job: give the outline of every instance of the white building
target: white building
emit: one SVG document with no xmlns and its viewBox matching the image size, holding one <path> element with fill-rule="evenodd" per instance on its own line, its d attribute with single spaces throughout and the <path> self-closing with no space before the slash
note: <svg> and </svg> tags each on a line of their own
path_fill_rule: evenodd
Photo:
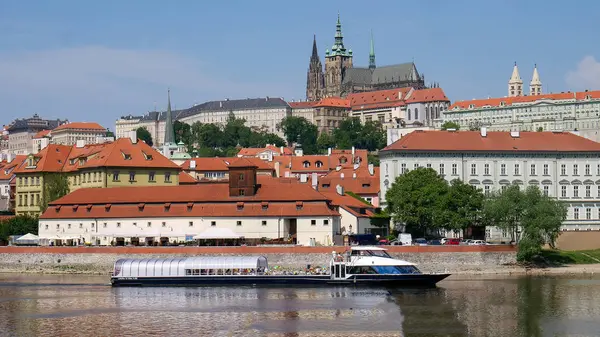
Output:
<svg viewBox="0 0 600 337">
<path fill-rule="evenodd" d="M 92 144 L 97 143 L 99 139 L 103 141 L 106 136 L 107 130 L 96 122 L 73 122 L 63 124 L 57 127 L 50 132 L 51 143 L 70 146 L 82 141 L 86 144 Z"/>
<path fill-rule="evenodd" d="M 377 121 L 381 122 L 385 129 L 411 127 L 432 126 L 434 120 L 440 116 L 442 111 L 448 108 L 450 101 L 441 88 L 434 88 L 419 90 L 413 88 L 407 87 L 394 89 L 350 94 L 349 97 L 352 111 L 350 115 L 353 117 L 359 117 L 363 123 L 370 121 Z"/>
<path fill-rule="evenodd" d="M 293 101 L 288 103 L 291 108 L 291 115 L 295 117 L 300 117 L 304 118 L 310 122 L 310 123 L 315 124 L 314 118 L 315 112 L 315 106 L 318 102 L 310 101 L 299 101 L 295 102 Z"/>
<path fill-rule="evenodd" d="M 397 176 L 417 167 L 429 167 L 434 169 L 448 181 L 459 179 L 481 189 L 487 194 L 511 184 L 516 184 L 525 187 L 533 185 L 538 186 L 546 194 L 565 202 L 568 207 L 568 214 L 563 226 L 563 231 L 600 231 L 600 144 L 570 133 L 554 132 L 489 132 L 484 128 L 480 131 L 414 131 L 380 151 L 381 169 L 381 188 L 382 204 L 385 204 L 385 195 Z M 491 229 L 487 234 L 489 239 L 496 240 L 508 239 L 510 234 Z"/>
</svg>

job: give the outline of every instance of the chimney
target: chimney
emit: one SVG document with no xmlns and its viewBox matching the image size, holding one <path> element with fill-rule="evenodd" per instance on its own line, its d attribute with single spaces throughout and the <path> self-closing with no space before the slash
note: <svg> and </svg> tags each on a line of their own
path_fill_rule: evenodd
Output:
<svg viewBox="0 0 600 337">
<path fill-rule="evenodd" d="M 274 161 L 273 160 L 273 152 L 269 150 L 268 155 L 267 161 L 268 160 L 270 162 Z"/>
<path fill-rule="evenodd" d="M 355 152 L 355 148 L 356 147 L 352 146 L 352 156 L 354 160 Z"/>
<path fill-rule="evenodd" d="M 373 164 L 369 164 L 368 167 L 368 171 L 371 176 L 375 175 L 374 174 L 374 166 Z"/>
<path fill-rule="evenodd" d="M 280 162 L 278 161 L 274 163 L 274 168 L 276 177 L 281 177 L 280 174 Z"/>
<path fill-rule="evenodd" d="M 353 179 L 356 179 L 357 175 L 356 176 L 356 172 L 353 172 L 353 177 L 352 175 Z"/>
<path fill-rule="evenodd" d="M 402 100 L 402 91 L 398 91 L 398 100 Z"/>
<path fill-rule="evenodd" d="M 313 172 L 312 175 L 311 179 L 311 183 L 312 187 L 316 190 L 318 190 L 318 178 L 317 173 Z"/>
<path fill-rule="evenodd" d="M 190 170 L 195 170 L 196 168 L 196 162 L 195 160 L 191 160 L 190 163 L 189 168 L 190 166 Z"/>
<path fill-rule="evenodd" d="M 487 128 L 485 127 L 481 127 L 480 131 L 481 137 L 487 137 Z"/>
<path fill-rule="evenodd" d="M 283 155 L 284 155 L 284 146 L 281 146 L 280 149 L 280 154 Z"/>
<path fill-rule="evenodd" d="M 514 131 L 511 131 L 510 134 L 512 138 L 519 138 L 520 134 L 518 130 Z"/>
<path fill-rule="evenodd" d="M 332 148 L 328 148 L 328 156 L 331 156 L 332 152 Z"/>
<path fill-rule="evenodd" d="M 343 181 L 344 177 L 344 173 L 340 173 L 340 177 Z"/>
<path fill-rule="evenodd" d="M 307 174 L 304 173 L 300 175 L 300 183 L 306 183 L 307 181 Z"/>
<path fill-rule="evenodd" d="M 129 137 L 132 143 L 135 144 L 137 143 L 137 134 L 136 130 L 133 130 L 129 131 Z"/>
<path fill-rule="evenodd" d="M 86 145 L 86 141 L 82 139 L 78 139 L 76 142 L 76 147 L 78 148 L 82 148 Z"/>
<path fill-rule="evenodd" d="M 9 163 L 13 161 L 14 159 L 14 154 L 12 153 L 7 153 L 6 158 L 7 162 Z"/>
<path fill-rule="evenodd" d="M 220 108 L 223 108 L 223 104 L 221 100 L 219 103 Z"/>
<path fill-rule="evenodd" d="M 343 186 L 339 185 L 336 185 L 336 192 L 340 195 L 344 195 L 344 190 Z"/>
</svg>

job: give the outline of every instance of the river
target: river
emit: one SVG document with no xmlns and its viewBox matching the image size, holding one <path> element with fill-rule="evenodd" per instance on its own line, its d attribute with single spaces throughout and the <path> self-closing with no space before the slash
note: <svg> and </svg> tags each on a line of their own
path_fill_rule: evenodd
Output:
<svg viewBox="0 0 600 337">
<path fill-rule="evenodd" d="M 385 289 L 328 288 L 113 288 L 107 285 L 108 278 L 95 276 L 0 274 L 0 336 L 266 336 L 416 336 L 423 337 L 446 336 L 595 336 L 600 336 L 600 277 L 587 276 L 551 277 L 454 277 L 440 283 L 437 289 L 389 291 Z"/>
</svg>

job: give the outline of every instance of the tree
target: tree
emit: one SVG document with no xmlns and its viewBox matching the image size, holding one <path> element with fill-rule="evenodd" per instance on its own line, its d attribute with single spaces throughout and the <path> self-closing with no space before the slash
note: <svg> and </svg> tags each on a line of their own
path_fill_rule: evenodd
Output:
<svg viewBox="0 0 600 337">
<path fill-rule="evenodd" d="M 107 129 L 105 136 L 108 137 L 113 137 L 114 139 L 115 135 L 112 131 L 109 130 L 111 129 Z"/>
<path fill-rule="evenodd" d="M 265 134 L 262 134 L 266 147 L 266 144 L 271 144 L 278 147 L 285 146 L 286 146 L 286 143 L 284 139 L 283 139 L 279 136 L 273 133 L 263 133 Z"/>
<path fill-rule="evenodd" d="M 447 193 L 442 197 L 442 213 L 440 213 L 443 218 L 444 228 L 452 230 L 463 230 L 470 226 L 479 223 L 481 218 L 484 200 L 484 195 L 479 189 L 458 179 L 454 179 L 450 183 Z"/>
<path fill-rule="evenodd" d="M 189 146 L 193 143 L 192 137 L 191 126 L 191 125 L 179 121 L 175 121 L 173 124 L 174 133 L 175 139 L 175 143 L 183 142 L 185 144 Z"/>
<path fill-rule="evenodd" d="M 398 176 L 385 196 L 388 203 L 388 213 L 393 214 L 393 218 L 395 222 L 404 223 L 406 231 L 418 236 L 422 236 L 429 230 L 440 228 L 445 226 L 444 220 L 447 215 L 442 216 L 444 196 L 448 193 L 448 185 L 442 176 L 438 175 L 436 171 L 430 168 L 423 168 L 421 167 Z"/>
<path fill-rule="evenodd" d="M 441 130 L 445 130 L 452 129 L 458 130 L 460 129 L 460 125 L 454 122 L 449 121 L 445 121 L 441 126 Z"/>
<path fill-rule="evenodd" d="M 41 211 L 44 212 L 48 207 L 49 203 L 58 199 L 64 196 L 70 192 L 69 183 L 67 176 L 63 173 L 53 173 L 44 175 L 43 180 L 43 185 L 44 190 L 42 195 L 41 204 Z"/>
<path fill-rule="evenodd" d="M 367 158 L 368 158 L 368 162 L 369 164 L 373 164 L 373 166 L 378 167 L 380 166 L 380 159 L 378 154 L 368 153 Z"/>
<path fill-rule="evenodd" d="M 343 149 L 350 149 L 352 146 L 359 147 L 361 139 L 361 134 L 363 127 L 361 123 L 360 118 L 356 117 L 352 117 L 344 120 L 340 123 L 338 128 L 334 129 L 333 134 L 334 139 L 336 144 L 338 148 Z"/>
<path fill-rule="evenodd" d="M 27 215 L 19 215 L 0 222 L 0 242 L 4 242 L 8 241 L 8 237 L 12 235 L 22 235 L 30 233 L 37 235 L 38 233 L 38 218 Z"/>
<path fill-rule="evenodd" d="M 334 148 L 336 144 L 334 139 L 330 133 L 326 132 L 321 132 L 317 140 L 317 146 L 320 152 L 321 151 L 326 151 L 330 148 Z"/>
<path fill-rule="evenodd" d="M 559 234 L 561 225 L 566 218 L 567 208 L 562 202 L 543 194 L 537 186 L 530 186 L 523 192 L 518 185 L 512 185 L 486 201 L 484 208 L 485 215 L 499 227 L 511 230 L 514 240 L 519 242 L 517 260 L 521 262 L 531 262 L 539 257 L 543 244 L 547 243 L 553 246 L 555 241 Z"/>
<path fill-rule="evenodd" d="M 483 127 L 483 123 L 481 121 L 477 120 L 475 121 L 470 123 L 469 126 L 469 130 L 472 131 L 478 131 Z"/>
<path fill-rule="evenodd" d="M 289 146 L 291 146 L 297 142 L 301 144 L 304 153 L 309 154 L 314 154 L 318 152 L 317 144 L 318 132 L 318 128 L 303 117 L 290 116 L 283 119 L 279 126 L 284 133 Z"/>
<path fill-rule="evenodd" d="M 542 128 L 541 126 L 537 128 L 537 132 L 543 132 L 543 126 Z"/>
<path fill-rule="evenodd" d="M 217 125 L 213 124 L 199 124 L 194 123 L 195 140 L 195 143 L 201 148 L 207 147 L 212 149 L 223 145 L 223 133 L 221 129 Z"/>
<path fill-rule="evenodd" d="M 149 131 L 144 127 L 139 127 L 136 131 L 136 135 L 137 139 L 139 139 L 143 141 L 150 146 L 153 146 L 153 142 L 152 137 Z"/>
<path fill-rule="evenodd" d="M 387 140 L 386 134 L 382 125 L 379 121 L 367 121 L 362 127 L 360 134 L 360 141 L 358 144 L 358 148 L 365 149 L 369 151 L 376 151 L 381 149 L 385 147 Z"/>
</svg>

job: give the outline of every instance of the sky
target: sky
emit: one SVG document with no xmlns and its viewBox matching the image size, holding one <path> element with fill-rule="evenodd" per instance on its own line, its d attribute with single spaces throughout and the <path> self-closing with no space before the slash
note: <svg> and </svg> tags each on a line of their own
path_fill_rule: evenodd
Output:
<svg viewBox="0 0 600 337">
<path fill-rule="evenodd" d="M 427 82 L 437 81 L 452 101 L 505 96 L 513 65 L 517 61 L 526 90 L 536 63 L 546 92 L 600 89 L 600 46 L 597 42 L 599 1 L 578 0 L 568 5 L 559 2 L 506 0 L 498 1 L 462 0 L 386 1 L 317 1 L 245 0 L 199 1 L 115 0 L 93 1 L 67 0 L 40 1 L 22 0 L 0 0 L 0 119 L 3 124 L 38 113 L 44 119 L 66 118 L 72 121 L 96 121 L 113 130 L 119 116 L 167 109 L 167 88 L 171 89 L 172 104 L 179 109 L 212 100 L 271 96 L 297 100 L 305 99 L 306 75 L 315 33 L 321 59 L 334 42 L 335 24 L 339 11 L 346 48 L 353 49 L 355 66 L 368 66 L 370 30 L 374 34 L 376 61 L 379 66 L 414 61 Z"/>
</svg>

